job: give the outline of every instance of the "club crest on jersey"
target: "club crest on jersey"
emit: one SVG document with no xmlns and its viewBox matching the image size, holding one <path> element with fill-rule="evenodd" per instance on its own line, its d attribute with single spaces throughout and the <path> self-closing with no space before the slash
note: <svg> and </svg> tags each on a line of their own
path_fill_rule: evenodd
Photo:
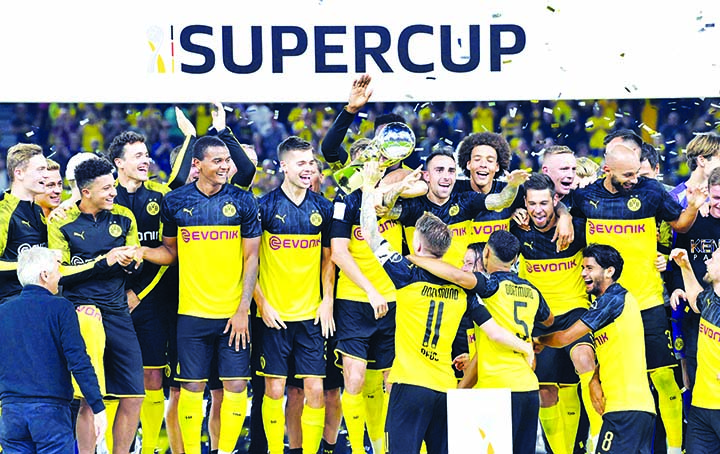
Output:
<svg viewBox="0 0 720 454">
<path fill-rule="evenodd" d="M 449 212 L 448 212 L 450 216 L 455 216 L 459 213 L 460 209 L 458 205 L 456 203 L 449 208 Z"/>
<path fill-rule="evenodd" d="M 320 226 L 322 223 L 322 217 L 319 213 L 315 212 L 313 212 L 310 216 L 310 223 L 314 226 Z"/>
<path fill-rule="evenodd" d="M 109 227 L 108 231 L 111 236 L 115 238 L 117 238 L 121 236 L 123 232 L 122 233 L 122 228 L 117 224 L 111 224 Z"/>
<path fill-rule="evenodd" d="M 683 350 L 684 346 L 684 342 L 682 338 L 676 338 L 674 342 L 674 349 L 678 351 L 679 351 Z"/>
<path fill-rule="evenodd" d="M 152 216 L 154 216 L 158 214 L 160 210 L 160 206 L 155 200 L 151 201 L 147 204 L 146 209 L 147 213 L 151 215 Z"/>
<path fill-rule="evenodd" d="M 628 200 L 627 205 L 628 209 L 633 212 L 638 211 L 641 207 L 641 202 L 637 197 L 633 197 Z"/>
<path fill-rule="evenodd" d="M 233 204 L 228 202 L 223 206 L 222 211 L 223 215 L 227 217 L 231 217 L 235 215 L 237 211 L 234 205 Z"/>
</svg>

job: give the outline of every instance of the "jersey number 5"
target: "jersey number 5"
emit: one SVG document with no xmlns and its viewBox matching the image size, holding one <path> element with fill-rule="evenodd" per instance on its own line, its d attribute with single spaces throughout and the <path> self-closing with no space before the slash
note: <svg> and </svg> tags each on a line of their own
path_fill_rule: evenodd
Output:
<svg viewBox="0 0 720 454">
<path fill-rule="evenodd" d="M 522 328 L 525 337 L 521 336 L 517 336 L 524 340 L 529 340 L 530 336 L 528 325 L 520 318 L 519 313 L 519 308 L 525 308 L 528 306 L 527 302 L 519 301 L 514 301 L 514 320 L 517 325 Z"/>
</svg>

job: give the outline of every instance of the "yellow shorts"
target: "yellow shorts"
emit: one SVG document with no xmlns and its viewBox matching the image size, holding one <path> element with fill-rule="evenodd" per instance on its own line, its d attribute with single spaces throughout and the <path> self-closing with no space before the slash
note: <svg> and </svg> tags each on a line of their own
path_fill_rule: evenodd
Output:
<svg viewBox="0 0 720 454">
<path fill-rule="evenodd" d="M 106 339 L 105 332 L 100 311 L 96 306 L 88 305 L 83 305 L 76 308 L 81 334 L 85 342 L 87 352 L 89 356 L 97 377 L 101 393 L 104 397 L 106 393 L 103 361 Z M 83 396 L 76 381 L 73 376 L 72 380 L 74 391 L 75 398 L 82 398 Z"/>
</svg>

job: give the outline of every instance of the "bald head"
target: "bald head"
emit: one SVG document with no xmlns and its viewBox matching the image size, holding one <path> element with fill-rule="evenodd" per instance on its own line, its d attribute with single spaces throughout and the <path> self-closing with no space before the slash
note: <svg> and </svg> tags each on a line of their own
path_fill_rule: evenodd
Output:
<svg viewBox="0 0 720 454">
<path fill-rule="evenodd" d="M 606 174 L 606 178 L 604 184 L 609 191 L 614 193 L 619 192 L 626 193 L 633 189 L 638 181 L 638 174 L 641 166 L 640 161 L 640 154 L 629 146 L 623 143 L 608 143 L 605 155 L 605 162 L 603 169 Z"/>
</svg>

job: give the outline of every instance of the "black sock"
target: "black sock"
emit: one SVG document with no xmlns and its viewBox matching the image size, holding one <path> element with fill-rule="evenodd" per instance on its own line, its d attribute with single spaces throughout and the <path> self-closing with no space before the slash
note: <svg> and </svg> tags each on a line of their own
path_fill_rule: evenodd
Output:
<svg viewBox="0 0 720 454">
<path fill-rule="evenodd" d="M 333 454 L 335 449 L 336 444 L 332 444 L 323 439 L 321 444 L 322 450 L 322 454 Z"/>
<path fill-rule="evenodd" d="M 302 448 L 291 448 L 290 450 L 289 448 L 288 454 L 301 454 L 303 453 Z"/>
</svg>

